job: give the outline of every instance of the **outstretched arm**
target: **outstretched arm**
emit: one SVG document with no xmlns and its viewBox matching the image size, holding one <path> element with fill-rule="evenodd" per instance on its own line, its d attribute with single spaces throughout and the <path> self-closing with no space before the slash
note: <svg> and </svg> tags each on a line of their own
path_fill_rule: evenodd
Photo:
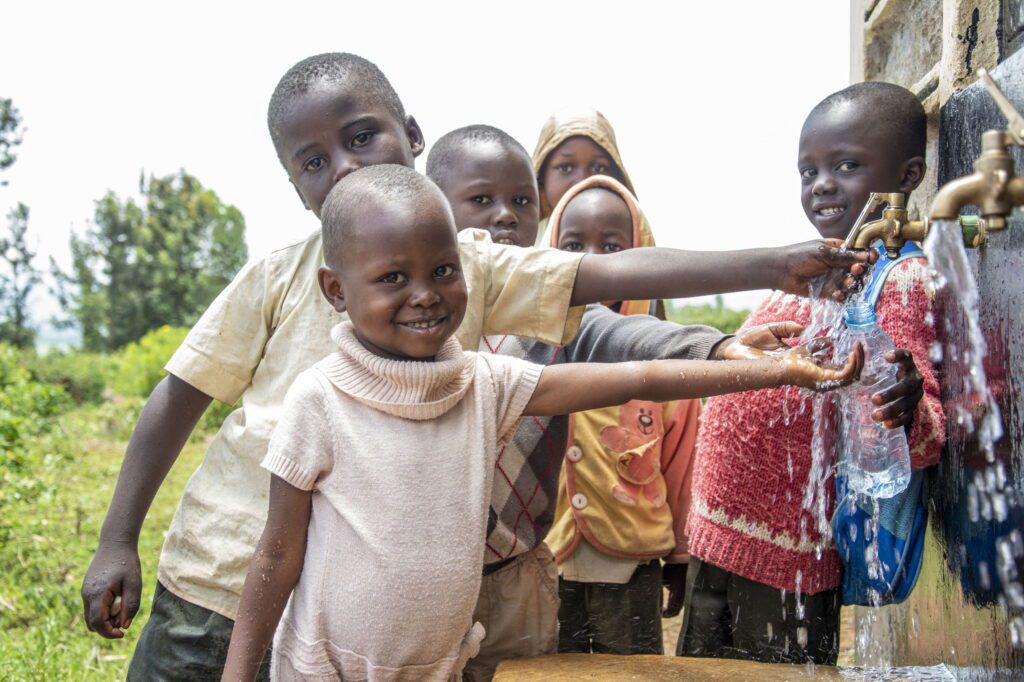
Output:
<svg viewBox="0 0 1024 682">
<path fill-rule="evenodd" d="M 269 514 L 264 531 L 248 570 L 237 617 L 234 626 L 222 680 L 234 682 L 254 680 L 290 595 L 298 580 L 303 566 L 312 494 L 291 485 L 273 474 L 271 480 Z"/>
<path fill-rule="evenodd" d="M 598 256 L 585 255 L 580 264 L 571 300 L 573 306 L 610 300 L 679 298 L 757 289 L 779 289 L 789 293 L 806 296 L 811 279 L 829 273 L 834 273 L 822 295 L 843 296 L 842 291 L 854 287 L 854 277 L 864 273 L 864 265 L 878 257 L 873 251 L 843 251 L 841 240 L 819 240 L 785 247 L 716 252 L 700 252 L 651 247 L 629 249 L 617 253 Z"/>
<path fill-rule="evenodd" d="M 89 629 L 106 638 L 121 638 L 137 612 L 140 604 L 142 581 L 137 545 L 142 525 L 154 496 L 212 398 L 173 375 L 168 375 L 155 388 L 143 408 L 128 445 L 115 489 L 101 532 L 98 548 L 83 581 L 82 594 L 86 623 Z M 114 599 L 121 596 L 122 604 L 120 612 L 112 614 Z"/>
<path fill-rule="evenodd" d="M 818 365 L 804 346 L 758 360 L 708 361 L 670 360 L 605 364 L 594 363 L 557 365 L 545 367 L 533 395 L 524 412 L 528 415 L 559 415 L 622 404 L 635 399 L 659 402 L 706 397 L 728 393 L 792 385 L 821 390 L 847 384 L 859 376 L 864 352 L 859 346 L 851 352 L 843 368 L 832 369 Z"/>
</svg>

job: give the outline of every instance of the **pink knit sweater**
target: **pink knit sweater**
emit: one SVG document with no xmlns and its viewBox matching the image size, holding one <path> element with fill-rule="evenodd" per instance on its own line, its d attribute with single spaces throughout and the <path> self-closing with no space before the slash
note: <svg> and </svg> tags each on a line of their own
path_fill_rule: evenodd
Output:
<svg viewBox="0 0 1024 682">
<path fill-rule="evenodd" d="M 691 554 L 731 572 L 776 588 L 812 594 L 840 586 L 842 564 L 829 539 L 821 537 L 812 514 L 801 507 L 811 468 L 812 405 L 797 388 L 788 387 L 710 398 L 701 419 L 692 506 L 688 524 Z M 909 348 L 924 379 L 924 396 L 917 408 L 909 440 L 913 468 L 922 468 L 937 462 L 945 436 L 945 423 L 935 371 L 927 353 L 935 335 L 933 327 L 924 321 L 932 319 L 932 301 L 924 286 L 928 277 L 922 260 L 914 259 L 898 264 L 889 275 L 876 307 L 878 321 L 899 348 Z M 768 297 L 749 317 L 743 327 L 788 320 L 808 324 L 810 312 L 809 300 L 775 293 Z M 829 518 L 834 506 L 834 483 L 831 477 L 824 484 Z"/>
</svg>

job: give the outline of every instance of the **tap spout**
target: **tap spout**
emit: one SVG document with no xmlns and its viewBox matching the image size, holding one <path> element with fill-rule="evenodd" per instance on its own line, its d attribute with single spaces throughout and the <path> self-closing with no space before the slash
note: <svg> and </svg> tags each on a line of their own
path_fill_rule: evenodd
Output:
<svg viewBox="0 0 1024 682">
<path fill-rule="evenodd" d="M 939 190 L 932 204 L 930 215 L 931 220 L 950 219 L 957 219 L 963 206 L 971 205 L 980 205 L 982 198 L 986 193 L 988 178 L 984 172 L 977 171 L 969 175 L 950 181 Z"/>
</svg>

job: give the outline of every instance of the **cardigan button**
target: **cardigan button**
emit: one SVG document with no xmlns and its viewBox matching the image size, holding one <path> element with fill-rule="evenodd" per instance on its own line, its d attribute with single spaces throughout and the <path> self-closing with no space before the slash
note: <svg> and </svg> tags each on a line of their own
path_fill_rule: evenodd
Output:
<svg viewBox="0 0 1024 682">
<path fill-rule="evenodd" d="M 578 510 L 583 510 L 588 504 L 588 500 L 586 496 L 580 493 L 576 493 L 571 499 L 571 503 L 574 508 Z"/>
<path fill-rule="evenodd" d="M 567 449 L 566 454 L 566 458 L 570 461 L 574 463 L 578 462 L 583 458 L 583 452 L 578 446 L 574 445 Z"/>
</svg>

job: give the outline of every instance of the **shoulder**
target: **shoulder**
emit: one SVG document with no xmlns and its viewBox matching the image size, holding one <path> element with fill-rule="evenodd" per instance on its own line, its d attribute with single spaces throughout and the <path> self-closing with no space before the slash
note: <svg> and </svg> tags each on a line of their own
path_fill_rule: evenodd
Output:
<svg viewBox="0 0 1024 682">
<path fill-rule="evenodd" d="M 300 403 L 304 405 L 322 404 L 326 389 L 331 384 L 320 366 L 322 362 L 327 361 L 330 356 L 324 360 L 299 373 L 288 390 L 288 401 L 294 403 Z"/>
</svg>

